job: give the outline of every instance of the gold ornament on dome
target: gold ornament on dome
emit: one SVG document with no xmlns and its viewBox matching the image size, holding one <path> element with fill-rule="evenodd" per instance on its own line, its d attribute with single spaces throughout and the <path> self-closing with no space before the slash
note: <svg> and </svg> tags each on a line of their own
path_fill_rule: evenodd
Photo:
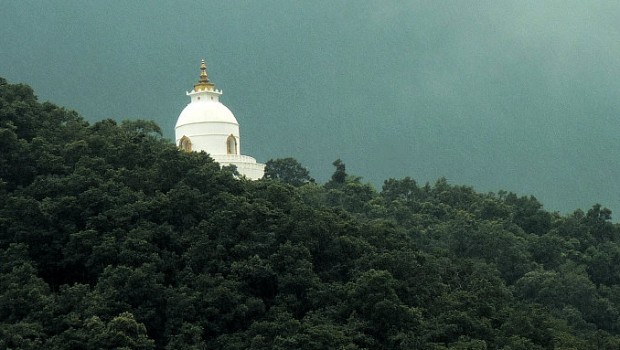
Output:
<svg viewBox="0 0 620 350">
<path fill-rule="evenodd" d="M 194 85 L 194 90 L 197 91 L 202 91 L 206 90 L 210 91 L 214 90 L 214 84 L 210 82 L 208 78 L 208 74 L 206 68 L 206 63 L 204 59 L 201 60 L 199 83 L 198 81 L 198 83 Z"/>
</svg>

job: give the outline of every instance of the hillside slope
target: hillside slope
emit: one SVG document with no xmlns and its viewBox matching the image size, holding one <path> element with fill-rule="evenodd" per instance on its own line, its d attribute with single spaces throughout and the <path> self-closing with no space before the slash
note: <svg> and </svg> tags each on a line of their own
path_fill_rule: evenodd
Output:
<svg viewBox="0 0 620 350">
<path fill-rule="evenodd" d="M 205 154 L 183 153 L 162 137 L 158 126 L 148 121 L 117 122 L 105 120 L 89 125 L 76 113 L 48 103 L 39 103 L 28 86 L 10 84 L 0 77 L 0 349 L 536 349 L 620 349 L 620 232 L 609 210 L 598 206 L 566 216 L 546 212 L 536 199 L 508 193 L 481 194 L 468 187 L 449 185 L 444 179 L 420 187 L 412 178 L 386 180 L 381 192 L 346 172 L 345 164 L 338 160 L 332 180 L 322 185 L 308 181 L 307 173 L 281 174 L 286 168 L 271 167 L 271 179 L 257 181 L 235 180 L 234 169 L 222 169 Z M 269 162 L 301 168 L 294 160 Z"/>
</svg>

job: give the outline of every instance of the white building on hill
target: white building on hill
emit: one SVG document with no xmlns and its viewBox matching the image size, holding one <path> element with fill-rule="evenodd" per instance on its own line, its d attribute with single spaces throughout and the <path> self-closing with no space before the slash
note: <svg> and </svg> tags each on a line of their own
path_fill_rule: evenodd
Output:
<svg viewBox="0 0 620 350">
<path fill-rule="evenodd" d="M 215 89 L 215 85 L 209 81 L 204 60 L 202 60 L 200 78 L 192 91 L 187 93 L 191 100 L 189 104 L 185 107 L 179 116 L 175 128 L 175 134 L 176 144 L 185 151 L 204 151 L 222 166 L 235 165 L 239 173 L 254 181 L 263 177 L 265 164 L 257 163 L 254 158 L 240 154 L 240 141 L 239 124 L 231 111 L 219 101 L 221 90 Z"/>
</svg>

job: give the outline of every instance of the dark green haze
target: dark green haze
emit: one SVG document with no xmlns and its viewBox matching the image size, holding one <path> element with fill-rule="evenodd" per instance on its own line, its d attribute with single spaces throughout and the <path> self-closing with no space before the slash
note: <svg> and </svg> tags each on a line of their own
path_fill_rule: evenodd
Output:
<svg viewBox="0 0 620 350">
<path fill-rule="evenodd" d="M 379 187 L 385 178 L 410 176 L 422 183 L 444 176 L 452 183 L 474 186 L 478 191 L 508 190 L 537 197 L 547 209 L 567 212 L 599 202 L 618 213 L 620 209 L 620 2 L 616 1 L 314 1 L 40 1 L 3 0 L 0 4 L 0 75 L 13 83 L 22 82 L 31 85 L 40 98 L 78 111 L 91 122 L 104 118 L 153 119 L 163 127 L 166 136 L 172 139 L 175 120 L 188 101 L 185 93 L 197 79 L 200 58 L 206 58 L 210 77 L 224 92 L 222 99 L 241 123 L 242 151 L 263 162 L 278 157 L 295 157 L 319 180 L 324 182 L 334 170 L 330 162 L 341 157 L 350 172 Z"/>
</svg>

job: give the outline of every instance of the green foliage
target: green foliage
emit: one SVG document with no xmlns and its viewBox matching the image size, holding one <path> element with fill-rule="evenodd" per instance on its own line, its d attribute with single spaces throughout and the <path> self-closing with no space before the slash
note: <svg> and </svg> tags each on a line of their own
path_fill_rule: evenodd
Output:
<svg viewBox="0 0 620 350">
<path fill-rule="evenodd" d="M 344 163 L 337 159 L 332 179 L 324 185 L 316 184 L 298 162 L 291 158 L 269 160 L 265 179 L 255 182 L 237 178 L 233 169 L 222 169 L 205 154 L 181 152 L 162 136 L 159 127 L 152 122 L 103 120 L 90 126 L 75 112 L 37 101 L 29 86 L 9 84 L 0 78 L 0 349 L 491 349 L 617 349 L 620 345 L 620 231 L 609 210 L 599 205 L 565 216 L 545 211 L 536 198 L 506 192 L 479 194 L 470 187 L 451 185 L 445 178 L 420 187 L 412 177 L 385 180 L 381 193 L 346 171 Z"/>
<path fill-rule="evenodd" d="M 345 164 L 339 158 L 332 163 L 332 165 L 334 165 L 336 169 L 331 178 L 331 179 L 330 183 L 336 186 L 339 184 L 343 184 L 345 181 L 347 176 Z"/>
<path fill-rule="evenodd" d="M 281 159 L 272 159 L 266 162 L 265 167 L 265 173 L 264 178 L 267 179 L 280 181 L 295 186 L 300 186 L 308 183 L 312 183 L 315 181 L 309 174 L 308 170 L 299 163 L 299 162 L 292 158 L 285 158 Z"/>
</svg>

